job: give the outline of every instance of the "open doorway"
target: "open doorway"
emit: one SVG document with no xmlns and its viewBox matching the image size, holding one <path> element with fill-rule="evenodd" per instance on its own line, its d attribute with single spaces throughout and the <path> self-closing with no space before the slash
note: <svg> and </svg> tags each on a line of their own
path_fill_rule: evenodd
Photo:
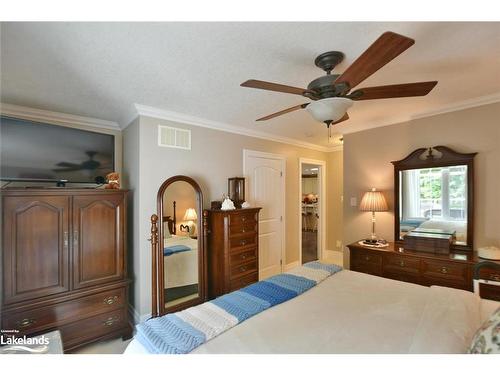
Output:
<svg viewBox="0 0 500 375">
<path fill-rule="evenodd" d="M 300 159 L 299 164 L 300 169 L 299 180 L 299 199 L 300 211 L 299 220 L 300 236 L 299 243 L 301 264 L 320 259 L 322 259 L 322 255 L 325 244 L 324 228 L 325 198 L 325 162 L 316 160 L 306 159 Z"/>
</svg>

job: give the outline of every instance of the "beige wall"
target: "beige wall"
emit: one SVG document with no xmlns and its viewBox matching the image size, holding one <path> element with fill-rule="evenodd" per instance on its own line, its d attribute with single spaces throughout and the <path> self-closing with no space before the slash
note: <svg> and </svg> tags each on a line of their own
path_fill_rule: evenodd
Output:
<svg viewBox="0 0 500 375">
<path fill-rule="evenodd" d="M 475 161 L 475 247 L 487 245 L 500 245 L 500 200 L 498 196 L 500 188 L 500 102 L 479 107 L 443 114 L 394 125 L 356 133 L 344 135 L 344 233 L 345 245 L 367 236 L 370 232 L 370 213 L 360 213 L 357 207 L 350 207 L 350 197 L 357 198 L 358 205 L 364 191 L 374 187 L 384 191 L 390 207 L 390 212 L 377 213 L 377 234 L 389 240 L 394 240 L 393 185 L 393 165 L 389 162 L 403 158 L 416 148 L 440 145 L 448 146 L 460 152 L 478 152 Z"/>
<path fill-rule="evenodd" d="M 150 215 L 156 211 L 156 197 L 157 191 L 162 182 L 169 177 L 181 174 L 192 177 L 199 183 L 204 195 L 204 207 L 209 208 L 210 201 L 220 199 L 222 194 L 227 192 L 227 178 L 242 175 L 243 169 L 243 149 L 248 149 L 284 155 L 286 159 L 286 220 L 285 234 L 298 233 L 299 197 L 299 158 L 309 158 L 327 161 L 330 154 L 277 142 L 199 127 L 187 125 L 149 117 L 141 117 L 139 126 L 134 123 L 132 131 L 127 128 L 124 134 L 124 147 L 133 147 L 139 150 L 139 162 L 138 171 L 130 171 L 140 175 L 140 182 L 131 188 L 140 189 L 140 194 L 134 193 L 134 207 L 138 208 L 138 214 L 133 216 L 134 235 L 139 239 L 133 242 L 133 261 L 135 280 L 134 290 L 136 291 L 133 301 L 136 310 L 143 316 L 150 311 L 151 264 L 149 243 L 147 239 L 150 232 Z M 157 146 L 157 129 L 160 124 L 192 130 L 192 150 L 184 150 L 161 147 Z M 299 260 L 298 244 L 298 235 L 287 235 L 285 244 L 286 256 L 284 263 L 288 264 Z M 138 145 L 127 138 L 138 137 Z M 127 164 L 128 157 L 125 157 L 125 171 L 129 171 Z M 136 180 L 128 177 L 127 181 Z M 125 150 L 124 156 L 130 153 Z M 138 134 L 134 128 L 138 126 Z M 135 156 L 135 151 L 129 154 Z"/>
<path fill-rule="evenodd" d="M 343 207 L 342 203 L 343 189 L 343 151 L 336 151 L 328 154 L 327 161 L 327 229 L 327 249 L 333 251 L 342 251 L 343 235 Z M 336 245 L 340 242 L 340 246 Z"/>
</svg>

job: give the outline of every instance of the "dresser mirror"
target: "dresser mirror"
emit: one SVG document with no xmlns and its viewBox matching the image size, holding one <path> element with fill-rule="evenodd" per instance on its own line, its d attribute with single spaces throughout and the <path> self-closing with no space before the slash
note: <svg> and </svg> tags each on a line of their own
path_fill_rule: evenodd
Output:
<svg viewBox="0 0 500 375">
<path fill-rule="evenodd" d="M 400 243 L 409 232 L 425 235 L 430 234 L 452 235 L 453 240 L 452 247 L 457 250 L 472 250 L 473 242 L 473 160 L 476 153 L 458 153 L 445 146 L 436 146 L 431 148 L 421 148 L 414 151 L 404 159 L 394 162 L 395 200 L 395 240 Z"/>
<path fill-rule="evenodd" d="M 156 252 L 157 270 L 157 297 L 159 315 L 180 310 L 203 302 L 206 296 L 205 245 L 203 222 L 203 199 L 202 192 L 199 186 L 192 178 L 185 176 L 174 176 L 163 183 L 158 192 L 157 201 L 158 210 L 157 223 L 158 238 Z"/>
</svg>

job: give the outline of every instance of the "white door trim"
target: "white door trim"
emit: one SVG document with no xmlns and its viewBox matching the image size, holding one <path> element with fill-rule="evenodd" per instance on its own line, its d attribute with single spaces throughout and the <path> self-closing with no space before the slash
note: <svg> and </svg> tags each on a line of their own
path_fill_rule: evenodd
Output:
<svg viewBox="0 0 500 375">
<path fill-rule="evenodd" d="M 298 228 L 299 236 L 299 261 L 302 266 L 302 164 L 311 164 L 320 166 L 318 175 L 320 192 L 319 190 L 319 203 L 320 201 L 319 210 L 318 231 L 320 239 L 318 242 L 318 259 L 321 260 L 325 254 L 326 244 L 326 176 L 326 161 L 306 158 L 299 158 L 299 163 L 298 184 L 299 190 L 298 201 L 299 213 L 298 218 L 299 224 Z"/>
<path fill-rule="evenodd" d="M 245 191 L 248 192 L 248 179 L 245 174 L 246 168 L 246 161 L 247 157 L 259 157 L 271 159 L 276 159 L 281 161 L 282 173 L 282 177 L 281 181 L 283 194 L 282 197 L 282 213 L 281 230 L 282 234 L 281 249 L 281 272 L 283 272 L 286 261 L 285 245 L 286 237 L 285 233 L 286 223 L 286 157 L 283 155 L 264 152 L 247 149 L 243 149 L 243 174 L 245 178 Z"/>
</svg>

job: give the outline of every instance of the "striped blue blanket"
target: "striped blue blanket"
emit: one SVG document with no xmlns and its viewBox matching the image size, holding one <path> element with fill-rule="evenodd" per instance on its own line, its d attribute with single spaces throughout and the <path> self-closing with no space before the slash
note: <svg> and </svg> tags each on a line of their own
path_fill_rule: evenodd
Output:
<svg viewBox="0 0 500 375">
<path fill-rule="evenodd" d="M 175 313 L 152 319 L 137 325 L 136 339 L 151 353 L 160 354 L 182 354 L 189 353 L 197 347 L 247 319 L 271 307 L 289 300 L 303 293 L 321 282 L 328 277 L 342 269 L 339 265 L 325 264 L 315 261 L 295 268 L 288 272 L 271 277 L 197 306 Z"/>
</svg>

